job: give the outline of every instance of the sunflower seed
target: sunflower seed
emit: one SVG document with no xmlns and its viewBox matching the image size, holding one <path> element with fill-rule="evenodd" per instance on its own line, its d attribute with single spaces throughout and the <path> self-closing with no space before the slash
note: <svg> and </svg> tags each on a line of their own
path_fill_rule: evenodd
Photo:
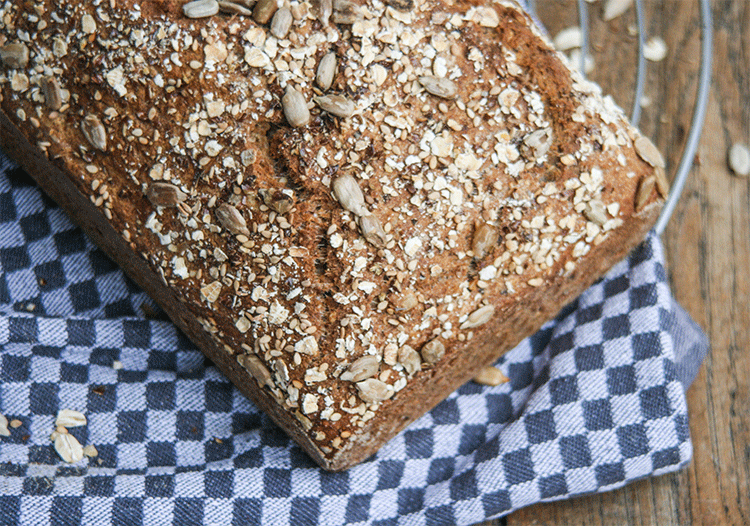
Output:
<svg viewBox="0 0 750 526">
<path fill-rule="evenodd" d="M 372 378 L 358 382 L 355 384 L 359 392 L 360 398 L 367 403 L 373 403 L 380 402 L 389 398 L 393 395 L 393 390 L 389 389 L 387 384 L 377 379 Z"/>
<path fill-rule="evenodd" d="M 319 107 L 328 113 L 343 118 L 351 117 L 355 110 L 355 104 L 351 101 L 340 95 L 326 95 L 317 97 L 316 96 L 315 100 Z"/>
<path fill-rule="evenodd" d="M 370 214 L 365 204 L 365 200 L 362 191 L 357 182 L 351 175 L 343 175 L 334 180 L 332 184 L 333 193 L 343 208 L 353 213 L 358 216 L 365 216 Z"/>
<path fill-rule="evenodd" d="M 653 167 L 664 168 L 666 167 L 665 161 L 657 147 L 653 143 L 651 140 L 644 136 L 640 136 L 634 143 L 634 147 L 638 156 L 647 163 Z"/>
<path fill-rule="evenodd" d="M 463 329 L 475 328 L 484 324 L 491 320 L 495 312 L 495 307 L 492 305 L 486 305 L 481 307 L 470 314 L 465 322 L 461 324 L 460 328 Z"/>
<path fill-rule="evenodd" d="M 381 248 L 385 246 L 387 238 L 379 219 L 374 215 L 368 215 L 366 216 L 362 216 L 358 218 L 359 224 L 362 234 L 366 241 L 367 241 L 377 248 Z"/>
<path fill-rule="evenodd" d="M 269 22 L 279 7 L 277 0 L 258 0 L 253 9 L 253 19 L 260 24 L 265 24 Z"/>
<path fill-rule="evenodd" d="M 55 423 L 56 426 L 61 426 L 67 428 L 84 426 L 87 422 L 85 415 L 83 413 L 76 411 L 67 409 L 63 409 L 58 412 Z"/>
<path fill-rule="evenodd" d="M 607 0 L 603 6 L 603 17 L 604 21 L 609 21 L 620 16 L 626 12 L 629 8 L 633 2 L 633 0 Z"/>
<path fill-rule="evenodd" d="M 243 215 L 233 206 L 225 203 L 216 208 L 215 214 L 222 226 L 234 234 L 243 234 L 249 237 L 250 233 Z"/>
<path fill-rule="evenodd" d="M 94 147 L 102 151 L 107 151 L 107 134 L 105 129 L 99 118 L 96 115 L 88 114 L 81 123 L 81 129 L 88 142 Z"/>
<path fill-rule="evenodd" d="M 746 177 L 750 174 L 750 150 L 745 144 L 737 143 L 730 148 L 728 156 L 729 167 L 736 175 Z"/>
<path fill-rule="evenodd" d="M 586 208 L 584 210 L 584 214 L 588 220 L 602 227 L 607 220 L 606 210 L 601 200 L 593 199 L 586 204 Z"/>
<path fill-rule="evenodd" d="M 404 311 L 408 311 L 412 309 L 418 305 L 419 301 L 415 294 L 411 292 L 406 292 L 398 299 L 396 303 L 399 310 Z"/>
<path fill-rule="evenodd" d="M 333 0 L 333 8 L 332 19 L 335 24 L 351 25 L 361 18 L 360 14 L 360 10 L 358 5 L 348 0 Z"/>
<path fill-rule="evenodd" d="M 428 75 L 419 77 L 420 84 L 431 94 L 442 98 L 451 99 L 455 98 L 457 94 L 457 87 L 455 83 L 447 78 L 437 77 L 433 75 Z"/>
<path fill-rule="evenodd" d="M 0 47 L 0 60 L 8 67 L 14 69 L 24 68 L 28 65 L 29 59 L 29 49 L 24 43 L 10 43 Z"/>
<path fill-rule="evenodd" d="M 219 5 L 217 0 L 194 0 L 183 5 L 183 12 L 186 17 L 196 19 L 208 17 L 216 15 L 219 11 Z"/>
<path fill-rule="evenodd" d="M 347 381 L 358 382 L 374 376 L 378 371 L 380 363 L 377 357 L 372 355 L 366 355 L 353 362 L 346 371 L 340 377 L 341 380 Z"/>
<path fill-rule="evenodd" d="M 318 66 L 316 77 L 316 83 L 323 91 L 327 91 L 331 87 L 336 71 L 337 62 L 335 54 L 329 51 L 321 60 Z"/>
<path fill-rule="evenodd" d="M 218 3 L 220 11 L 227 14 L 235 14 L 248 17 L 252 16 L 252 10 L 249 6 L 245 6 L 238 3 L 227 1 L 219 1 Z"/>
<path fill-rule="evenodd" d="M 317 18 L 321 23 L 324 27 L 328 25 L 331 15 L 333 11 L 333 5 L 332 0 L 312 0 L 312 4 Z"/>
<path fill-rule="evenodd" d="M 482 385 L 495 386 L 508 382 L 509 378 L 504 375 L 500 370 L 495 367 L 490 366 L 481 368 L 473 380 L 473 381 Z"/>
<path fill-rule="evenodd" d="M 62 105 L 62 95 L 60 85 L 57 79 L 51 76 L 46 76 L 41 81 L 41 87 L 47 107 L 52 111 L 56 111 L 60 109 Z"/>
<path fill-rule="evenodd" d="M 635 209 L 637 212 L 643 209 L 649 200 L 653 192 L 655 186 L 656 178 L 653 176 L 645 176 L 640 180 L 636 194 L 635 203 Z"/>
<path fill-rule="evenodd" d="M 413 0 L 386 0 L 386 4 L 398 10 L 408 11 L 414 8 L 414 4 Z"/>
<path fill-rule="evenodd" d="M 307 125 L 310 120 L 310 113 L 305 99 L 303 95 L 291 86 L 288 86 L 282 99 L 282 105 L 285 116 L 289 124 L 294 127 L 299 127 Z"/>
<path fill-rule="evenodd" d="M 258 193 L 266 205 L 280 214 L 285 215 L 294 206 L 295 200 L 294 195 L 288 190 L 284 191 L 276 189 L 269 190 L 265 189 L 261 189 Z"/>
<path fill-rule="evenodd" d="M 485 223 L 483 223 L 476 228 L 472 242 L 472 250 L 476 259 L 483 259 L 488 252 L 492 250 L 492 248 L 496 246 L 499 236 L 497 229 Z"/>
<path fill-rule="evenodd" d="M 421 370 L 421 359 L 419 354 L 411 346 L 405 345 L 398 350 L 398 362 L 402 364 L 408 375 L 412 375 L 420 370 Z"/>
<path fill-rule="evenodd" d="M 73 435 L 66 433 L 58 433 L 54 440 L 54 446 L 56 451 L 65 462 L 70 463 L 74 463 L 83 459 L 83 449 L 81 445 Z"/>
<path fill-rule="evenodd" d="M 201 288 L 200 291 L 203 298 L 205 298 L 208 303 L 214 303 L 219 297 L 222 290 L 222 285 L 220 281 L 215 281 Z"/>
<path fill-rule="evenodd" d="M 6 437 L 10 436 L 10 432 L 8 428 L 8 422 L 7 418 L 3 415 L 0 415 L 0 436 L 6 436 Z"/>
<path fill-rule="evenodd" d="M 272 388 L 274 387 L 272 377 L 269 371 L 257 356 L 242 355 L 237 358 L 238 362 L 255 378 L 259 385 L 263 386 L 266 385 Z"/>
<path fill-rule="evenodd" d="M 169 207 L 176 206 L 186 200 L 188 196 L 176 186 L 169 183 L 155 182 L 150 185 L 146 191 L 146 196 L 154 206 Z"/>
<path fill-rule="evenodd" d="M 670 186 L 664 169 L 660 168 L 655 168 L 655 182 L 657 191 L 661 197 L 665 199 L 669 196 Z"/>
<path fill-rule="evenodd" d="M 421 350 L 421 356 L 424 361 L 431 365 L 437 363 L 445 354 L 445 346 L 439 339 L 433 339 L 424 345 Z"/>
<path fill-rule="evenodd" d="M 283 7 L 274 14 L 271 24 L 270 33 L 280 40 L 285 38 L 291 28 L 293 17 L 290 9 L 286 7 Z"/>
</svg>

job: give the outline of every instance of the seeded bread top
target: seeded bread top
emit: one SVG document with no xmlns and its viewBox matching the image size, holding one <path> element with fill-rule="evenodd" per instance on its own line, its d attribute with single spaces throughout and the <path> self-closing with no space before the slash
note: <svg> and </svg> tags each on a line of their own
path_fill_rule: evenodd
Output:
<svg viewBox="0 0 750 526">
<path fill-rule="evenodd" d="M 477 335 L 500 334 L 504 312 L 531 291 L 574 272 L 579 261 L 631 218 L 656 205 L 666 191 L 661 157 L 650 142 L 638 135 L 612 101 L 569 69 L 515 3 L 417 1 L 319 2 L 199 2 L 110 0 L 83 2 L 5 2 L 0 9 L 0 84 L 3 110 L 55 164 L 63 168 L 129 243 L 174 290 L 208 333 L 250 373 L 264 394 L 275 399 L 329 458 L 421 378 L 465 348 Z"/>
</svg>

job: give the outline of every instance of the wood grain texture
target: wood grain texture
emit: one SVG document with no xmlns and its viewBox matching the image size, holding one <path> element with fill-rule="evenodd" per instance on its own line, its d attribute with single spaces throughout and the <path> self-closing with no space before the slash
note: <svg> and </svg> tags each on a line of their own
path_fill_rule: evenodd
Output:
<svg viewBox="0 0 750 526">
<path fill-rule="evenodd" d="M 691 434 L 694 446 L 694 460 L 685 471 L 635 483 L 610 493 L 531 507 L 486 525 L 597 525 L 750 525 L 750 179 L 734 177 L 727 166 L 727 151 L 734 142 L 750 143 L 750 1 L 711 1 L 715 29 L 713 79 L 706 121 L 696 160 L 683 195 L 663 239 L 666 247 L 670 282 L 676 297 L 708 334 L 713 348 L 688 395 Z M 645 0 L 648 35 L 659 35 L 668 43 L 669 55 L 661 64 L 650 63 L 645 94 L 653 101 L 645 110 L 640 126 L 665 151 L 672 174 L 677 167 L 690 125 L 695 98 L 700 55 L 700 15 L 697 0 Z M 607 25 L 600 20 L 601 0 L 591 5 L 593 48 L 597 66 L 592 76 L 626 109 L 631 107 L 635 62 L 630 58 L 635 39 L 627 30 L 635 21 L 634 10 Z M 551 33 L 576 22 L 575 3 L 568 1 L 537 1 L 541 19 L 550 26 Z"/>
</svg>

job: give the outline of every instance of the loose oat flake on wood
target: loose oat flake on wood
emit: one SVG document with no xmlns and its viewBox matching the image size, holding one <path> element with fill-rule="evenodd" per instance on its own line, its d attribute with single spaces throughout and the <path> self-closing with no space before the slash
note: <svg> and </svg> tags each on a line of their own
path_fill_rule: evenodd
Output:
<svg viewBox="0 0 750 526">
<path fill-rule="evenodd" d="M 654 62 L 658 62 L 666 58 L 668 51 L 665 41 L 660 37 L 650 37 L 645 44 L 643 52 L 645 58 L 650 61 Z"/>
<path fill-rule="evenodd" d="M 624 14 L 629 9 L 633 2 L 633 0 L 605 0 L 603 7 L 603 18 L 606 22 L 612 20 Z"/>
<path fill-rule="evenodd" d="M 735 175 L 746 177 L 750 174 L 750 148 L 744 144 L 736 143 L 729 149 L 728 156 L 729 166 Z"/>
</svg>

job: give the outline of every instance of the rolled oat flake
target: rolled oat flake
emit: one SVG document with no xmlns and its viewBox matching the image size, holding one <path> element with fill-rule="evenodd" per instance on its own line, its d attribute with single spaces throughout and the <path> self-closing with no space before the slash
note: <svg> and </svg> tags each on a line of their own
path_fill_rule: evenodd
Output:
<svg viewBox="0 0 750 526">
<path fill-rule="evenodd" d="M 54 445 L 55 449 L 61 458 L 68 463 L 74 463 L 80 461 L 84 455 L 82 446 L 75 437 L 67 433 L 59 434 L 54 438 Z"/>
<path fill-rule="evenodd" d="M 602 17 L 604 21 L 610 21 L 622 15 L 631 7 L 633 0 L 605 0 L 603 7 L 603 15 Z"/>
<path fill-rule="evenodd" d="M 750 174 L 750 148 L 744 144 L 736 143 L 729 150 L 728 158 L 729 166 L 734 173 L 739 176 L 746 177 Z"/>
</svg>

